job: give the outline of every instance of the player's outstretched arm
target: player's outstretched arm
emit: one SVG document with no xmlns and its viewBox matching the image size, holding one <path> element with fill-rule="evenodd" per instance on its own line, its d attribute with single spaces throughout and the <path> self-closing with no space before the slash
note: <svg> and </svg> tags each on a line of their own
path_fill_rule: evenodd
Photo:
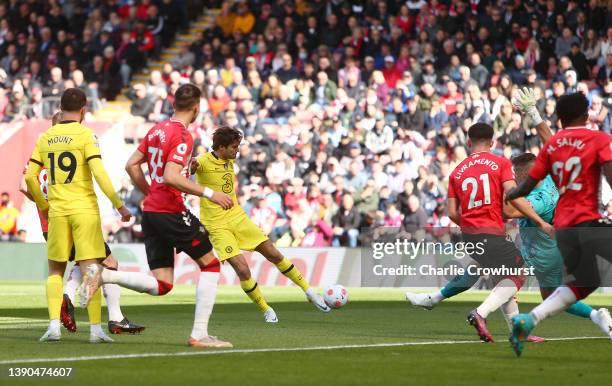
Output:
<svg viewBox="0 0 612 386">
<path fill-rule="evenodd" d="M 107 196 L 113 205 L 122 216 L 122 221 L 125 222 L 129 221 L 131 217 L 130 211 L 124 206 L 122 201 L 115 190 L 109 177 L 103 165 L 101 158 L 99 156 L 88 159 L 88 164 L 93 175 L 96 181 L 105 195 Z"/>
<path fill-rule="evenodd" d="M 539 124 L 535 126 L 538 135 L 542 143 L 542 144 L 546 144 L 551 137 L 553 136 L 553 132 L 552 131 L 549 127 L 546 122 L 545 123 L 544 121 Z"/>
<path fill-rule="evenodd" d="M 508 202 L 526 217 L 533 221 L 534 223 L 552 238 L 554 238 L 554 227 L 542 219 L 535 211 L 530 204 L 523 196 L 528 193 L 536 186 L 537 182 L 529 177 L 525 180 L 530 180 L 534 182 L 534 184 L 524 195 L 519 195 L 514 198 L 509 197 L 512 192 L 521 189 L 521 187 L 516 187 L 516 182 L 512 180 L 503 182 L 503 187 L 506 194 L 506 202 Z M 525 181 L 520 185 L 522 186 L 529 181 Z"/>
<path fill-rule="evenodd" d="M 509 202 L 504 202 L 503 207 L 503 214 L 505 219 L 512 219 L 521 218 L 525 216 Z"/>
<path fill-rule="evenodd" d="M 522 181 L 520 185 L 516 186 L 516 183 L 513 181 L 507 181 L 504 183 L 505 197 L 505 201 L 506 203 L 520 197 L 523 197 L 530 193 L 537 185 L 538 181 L 528 176 Z M 507 189 L 505 184 L 511 182 L 513 183 L 512 187 Z"/>
<path fill-rule="evenodd" d="M 531 124 L 536 130 L 539 137 L 543 144 L 547 142 L 553 135 L 552 131 L 546 123 L 541 117 L 536 107 L 536 98 L 533 89 L 525 87 L 521 90 L 519 88 L 512 98 L 511 102 L 516 109 L 522 114 L 528 116 L 531 120 Z"/>
<path fill-rule="evenodd" d="M 150 187 L 146 179 L 143 171 L 141 167 L 142 163 L 146 162 L 146 157 L 143 153 L 136 149 L 128 160 L 126 164 L 125 169 L 130 178 L 136 187 L 146 196 L 148 193 Z"/>
<path fill-rule="evenodd" d="M 203 187 L 190 180 L 181 174 L 183 167 L 182 165 L 171 161 L 168 161 L 166 165 L 163 176 L 165 184 L 178 190 L 185 193 L 207 198 L 221 206 L 225 209 L 230 209 L 233 205 L 232 199 L 227 195 L 223 193 L 213 191 L 209 188 Z"/>
</svg>

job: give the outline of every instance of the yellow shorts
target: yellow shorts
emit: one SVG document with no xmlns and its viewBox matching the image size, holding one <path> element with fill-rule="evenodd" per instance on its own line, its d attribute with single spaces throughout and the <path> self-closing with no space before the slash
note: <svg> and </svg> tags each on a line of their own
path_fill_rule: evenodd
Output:
<svg viewBox="0 0 612 386">
<path fill-rule="evenodd" d="M 60 262 L 68 262 L 73 244 L 75 249 L 75 261 L 102 258 L 106 257 L 104 240 L 102 234 L 101 221 L 99 215 L 87 214 L 72 215 L 53 217 L 49 218 L 48 247 L 48 259 Z"/>
<path fill-rule="evenodd" d="M 252 251 L 262 243 L 269 239 L 258 226 L 244 213 L 234 218 L 222 221 L 224 223 L 204 223 L 209 235 L 210 240 L 220 260 L 223 261 L 240 254 L 241 250 Z"/>
</svg>

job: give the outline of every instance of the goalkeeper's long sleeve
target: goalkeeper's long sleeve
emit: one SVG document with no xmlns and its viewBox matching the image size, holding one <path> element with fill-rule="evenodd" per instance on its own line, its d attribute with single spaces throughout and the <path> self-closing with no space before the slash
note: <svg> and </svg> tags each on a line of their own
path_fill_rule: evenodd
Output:
<svg viewBox="0 0 612 386">
<path fill-rule="evenodd" d="M 91 171 L 96 181 L 104 193 L 109 199 L 112 203 L 115 209 L 117 209 L 123 206 L 123 202 L 116 192 L 108 175 L 103 165 L 101 158 L 96 158 L 89 159 L 88 163 Z"/>
</svg>

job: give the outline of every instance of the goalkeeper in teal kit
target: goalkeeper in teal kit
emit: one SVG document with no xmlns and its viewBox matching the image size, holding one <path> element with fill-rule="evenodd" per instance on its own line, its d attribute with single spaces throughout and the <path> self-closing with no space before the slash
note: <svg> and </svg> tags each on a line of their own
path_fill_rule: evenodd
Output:
<svg viewBox="0 0 612 386">
<path fill-rule="evenodd" d="M 563 259 L 557 247 L 555 240 L 551 239 L 527 218 L 521 218 L 522 214 L 511 206 L 506 206 L 503 214 L 508 218 L 519 218 L 519 228 L 521 243 L 521 254 L 526 265 L 532 267 L 539 284 L 542 297 L 546 298 L 559 286 L 563 283 Z M 406 299 L 415 306 L 419 306 L 430 310 L 442 300 L 454 296 L 467 290 L 477 282 L 479 276 L 470 274 L 466 271 L 463 275 L 455 277 L 444 287 L 439 291 L 427 294 L 406 292 Z M 526 198 L 531 204 L 535 212 L 545 221 L 552 223 L 555 210 L 559 195 L 552 179 L 548 175 Z M 608 310 L 604 308 L 597 310 L 582 302 L 576 302 L 566 311 L 571 314 L 592 320 L 604 333 L 612 339 L 610 331 L 612 320 Z M 530 153 L 526 153 L 513 158 L 512 162 L 518 183 L 526 176 L 536 157 Z M 518 305 L 514 302 L 501 307 L 504 317 L 510 326 L 511 318 L 518 313 Z M 536 337 L 532 337 L 532 341 L 541 341 Z"/>
</svg>

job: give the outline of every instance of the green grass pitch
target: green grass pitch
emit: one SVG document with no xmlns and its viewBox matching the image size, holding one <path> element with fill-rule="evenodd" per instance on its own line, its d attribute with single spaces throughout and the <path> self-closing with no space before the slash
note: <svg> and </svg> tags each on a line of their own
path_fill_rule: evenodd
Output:
<svg viewBox="0 0 612 386">
<path fill-rule="evenodd" d="M 468 293 L 446 302 L 429 312 L 408 306 L 403 299 L 403 292 L 395 289 L 349 289 L 350 303 L 342 309 L 324 315 L 307 302 L 298 288 L 263 288 L 280 319 L 279 325 L 266 325 L 261 315 L 237 287 L 221 287 L 209 329 L 212 334 L 231 341 L 236 348 L 223 354 L 220 350 L 196 350 L 186 346 L 194 312 L 194 286 L 178 286 L 167 296 L 158 298 L 122 290 L 123 311 L 132 321 L 147 325 L 147 330 L 141 335 L 119 335 L 113 344 L 88 344 L 87 312 L 77 308 L 78 332 L 72 335 L 63 329 L 62 342 L 39 344 L 38 339 L 46 329 L 47 317 L 43 283 L 3 282 L 0 286 L 0 385 L 165 385 L 385 385 L 389 384 L 434 385 L 608 385 L 612 343 L 588 320 L 565 314 L 549 320 L 536 329 L 537 334 L 549 338 L 594 337 L 598 338 L 557 341 L 528 345 L 522 357 L 516 359 L 507 341 L 507 328 L 500 314 L 491 315 L 488 324 L 497 342 L 493 344 L 478 343 L 474 329 L 465 322 L 466 315 L 487 294 L 476 292 Z M 71 378 L 10 378 L 8 368 L 23 367 L 73 367 Z M 6 363 L 21 360 L 85 357 L 89 360 L 27 363 Z M 522 310 L 529 310 L 539 299 L 537 295 L 523 293 L 519 299 Z M 595 295 L 588 299 L 593 306 L 612 305 L 612 297 Z M 134 355 L 130 358 L 99 358 L 99 356 Z"/>
</svg>

